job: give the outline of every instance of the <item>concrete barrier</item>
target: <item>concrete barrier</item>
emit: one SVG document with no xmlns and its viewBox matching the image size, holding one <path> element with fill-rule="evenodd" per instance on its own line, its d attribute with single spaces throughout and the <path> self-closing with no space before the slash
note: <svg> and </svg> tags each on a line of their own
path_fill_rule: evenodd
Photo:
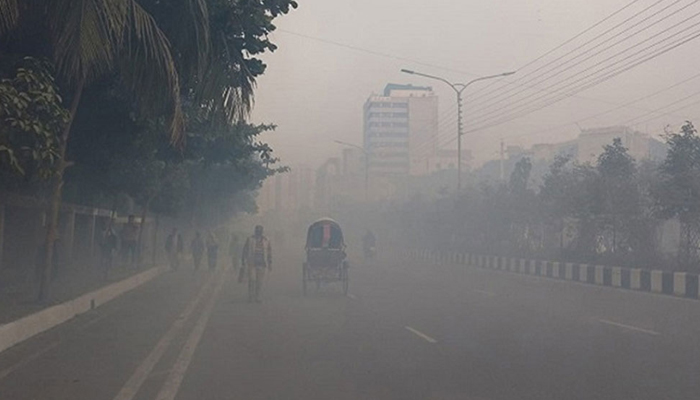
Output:
<svg viewBox="0 0 700 400">
<path fill-rule="evenodd" d="M 63 303 L 48 308 L 20 319 L 0 326 L 0 352 L 5 350 L 38 334 L 63 323 L 82 313 L 89 311 L 149 281 L 163 272 L 166 268 L 152 268 L 141 273 Z"/>
<path fill-rule="evenodd" d="M 658 293 L 694 299 L 700 298 L 700 278 L 698 274 L 644 269 L 556 262 L 496 256 L 487 256 L 468 253 L 434 251 L 428 250 L 408 250 L 396 253 L 419 259 L 424 258 L 437 264 L 450 261 L 454 263 L 484 268 L 580 282 L 596 285 Z M 150 280 L 152 276 L 144 278 L 147 274 L 158 274 L 153 271 L 147 271 L 139 275 L 115 284 L 101 290 L 41 312 L 51 312 L 60 323 L 80 313 L 88 310 L 85 305 L 87 301 L 84 297 L 89 297 L 89 301 L 99 305 L 117 296 L 110 293 L 115 292 L 120 294 L 130 289 L 125 287 L 133 284 L 126 281 L 143 279 Z M 14 329 L 5 325 L 0 327 L 0 351 L 6 348 L 7 344 L 16 342 Z M 32 318 L 39 318 L 31 315 L 23 323 L 30 336 L 49 328 L 35 327 Z"/>
<path fill-rule="evenodd" d="M 561 263 L 559 262 L 554 262 L 552 266 L 552 277 L 556 278 L 560 278 L 560 271 Z"/>
<path fill-rule="evenodd" d="M 633 289 L 637 290 L 641 290 L 641 270 L 639 269 L 631 269 L 630 272 L 630 288 Z"/>
<path fill-rule="evenodd" d="M 651 291 L 657 293 L 662 293 L 663 291 L 662 281 L 663 277 L 662 271 L 655 270 L 651 270 Z"/>
<path fill-rule="evenodd" d="M 677 272 L 673 274 L 673 294 L 677 296 L 681 296 L 686 297 L 686 280 L 687 274 L 683 272 Z"/>
<path fill-rule="evenodd" d="M 579 281 L 583 282 L 587 282 L 588 280 L 589 266 L 584 264 L 583 264 L 579 266 Z"/>
<path fill-rule="evenodd" d="M 594 283 L 599 285 L 603 285 L 604 283 L 604 267 L 599 265 L 595 265 L 597 266 L 594 266 L 594 275 L 595 273 L 594 279 Z"/>
<path fill-rule="evenodd" d="M 612 270 L 612 286 L 615 287 L 622 287 L 622 268 L 620 267 L 613 267 Z"/>
<path fill-rule="evenodd" d="M 573 264 L 571 263 L 566 263 L 565 266 L 565 274 L 564 278 L 567 280 L 573 280 Z"/>
</svg>

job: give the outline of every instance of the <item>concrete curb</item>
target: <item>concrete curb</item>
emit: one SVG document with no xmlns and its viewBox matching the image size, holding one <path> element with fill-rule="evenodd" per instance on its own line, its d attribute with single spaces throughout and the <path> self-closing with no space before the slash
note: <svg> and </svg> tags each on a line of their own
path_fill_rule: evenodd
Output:
<svg viewBox="0 0 700 400">
<path fill-rule="evenodd" d="M 83 295 L 79 297 L 51 307 L 9 323 L 0 326 L 0 353 L 7 349 L 28 339 L 40 333 L 50 329 L 67 321 L 82 313 L 89 311 L 151 280 L 165 271 L 166 267 L 154 267 L 138 274 Z"/>
<path fill-rule="evenodd" d="M 648 292 L 692 299 L 700 299 L 700 275 L 692 273 L 642 269 L 573 263 L 565 263 L 494 256 L 489 256 L 466 253 L 443 252 L 432 250 L 411 250 L 404 251 L 403 255 L 424 261 L 453 260 L 456 264 L 488 269 L 494 269 L 518 274 L 533 275 L 558 280 L 574 281 L 593 285 Z"/>
</svg>

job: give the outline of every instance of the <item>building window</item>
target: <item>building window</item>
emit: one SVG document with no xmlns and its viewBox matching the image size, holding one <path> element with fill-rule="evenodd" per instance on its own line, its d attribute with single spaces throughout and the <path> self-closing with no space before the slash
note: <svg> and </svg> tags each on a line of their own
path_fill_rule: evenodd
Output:
<svg viewBox="0 0 700 400">
<path fill-rule="evenodd" d="M 408 132 L 381 132 L 376 134 L 378 135 L 376 136 L 388 138 L 391 137 L 406 137 L 408 136 Z"/>
</svg>

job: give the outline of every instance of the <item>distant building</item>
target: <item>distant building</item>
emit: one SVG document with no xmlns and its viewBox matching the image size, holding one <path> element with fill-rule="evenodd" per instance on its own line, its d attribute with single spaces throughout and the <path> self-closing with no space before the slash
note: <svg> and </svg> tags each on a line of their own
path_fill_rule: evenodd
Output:
<svg viewBox="0 0 700 400">
<path fill-rule="evenodd" d="M 636 160 L 648 159 L 659 160 L 665 157 L 666 151 L 666 145 L 647 134 L 632 129 L 624 126 L 614 126 L 610 127 L 595 128 L 582 130 L 576 139 L 559 143 L 535 144 L 528 150 L 521 151 L 511 154 L 510 147 L 508 153 L 509 157 L 518 156 L 526 156 L 531 158 L 535 161 L 553 161 L 556 156 L 570 156 L 580 163 L 588 163 L 595 164 L 599 155 L 603 152 L 604 146 L 612 144 L 614 138 L 620 138 L 624 146 L 628 149 L 628 153 Z"/>
<path fill-rule="evenodd" d="M 654 142 L 660 143 L 648 135 L 624 126 L 607 127 L 582 130 L 576 141 L 577 147 L 577 160 L 582 163 L 588 162 L 595 163 L 598 157 L 602 152 L 604 146 L 612 143 L 613 139 L 620 138 L 623 145 L 627 148 L 630 155 L 637 160 L 648 158 L 656 159 L 660 154 L 662 158 L 666 153 L 658 154 L 659 146 L 655 146 Z"/>
<path fill-rule="evenodd" d="M 510 174 L 516 162 L 525 157 L 529 157 L 535 166 L 532 173 L 534 178 L 539 178 L 546 173 L 548 167 L 557 156 L 567 156 L 580 163 L 589 163 L 595 165 L 599 156 L 604 151 L 604 146 L 612 144 L 614 138 L 620 138 L 623 145 L 627 148 L 630 155 L 637 161 L 648 159 L 659 161 L 665 157 L 667 149 L 665 144 L 647 134 L 633 130 L 624 126 L 612 126 L 582 130 L 578 137 L 570 141 L 555 143 L 536 144 L 526 150 L 518 146 L 508 146 L 504 163 L 504 174 L 506 179 Z M 492 160 L 485 163 L 476 174 L 482 178 L 495 179 L 499 178 L 499 160 Z"/>
<path fill-rule="evenodd" d="M 409 85 L 387 84 L 382 95 L 371 95 L 364 104 L 364 146 L 369 155 L 369 171 L 372 176 L 405 176 L 411 174 L 425 174 L 425 160 L 435 155 L 437 148 L 438 99 L 430 87 L 424 87 Z"/>
<path fill-rule="evenodd" d="M 577 144 L 575 140 L 566 142 L 551 144 L 534 144 L 529 151 L 524 151 L 514 156 L 526 156 L 531 157 L 533 161 L 544 161 L 551 162 L 558 156 L 565 156 L 576 157 L 577 153 Z M 509 153 L 509 157 L 513 156 Z"/>
<path fill-rule="evenodd" d="M 257 198 L 257 202 L 260 213 L 295 211 L 312 206 L 313 196 L 315 188 L 315 171 L 307 165 L 292 166 L 289 172 L 278 174 L 265 180 L 260 189 Z"/>
<path fill-rule="evenodd" d="M 458 162 L 457 151 L 456 149 L 436 149 L 432 155 L 421 159 L 425 164 L 423 173 L 416 173 L 417 176 L 424 175 L 430 175 L 436 172 L 447 170 L 456 170 Z M 466 171 L 471 163 L 472 157 L 471 151 L 462 148 L 462 156 L 461 160 L 463 169 Z"/>
<path fill-rule="evenodd" d="M 315 177 L 315 194 L 313 204 L 314 209 L 324 212 L 327 212 L 334 209 L 338 198 L 338 190 L 342 174 L 340 158 L 335 157 L 330 158 L 316 170 Z"/>
</svg>

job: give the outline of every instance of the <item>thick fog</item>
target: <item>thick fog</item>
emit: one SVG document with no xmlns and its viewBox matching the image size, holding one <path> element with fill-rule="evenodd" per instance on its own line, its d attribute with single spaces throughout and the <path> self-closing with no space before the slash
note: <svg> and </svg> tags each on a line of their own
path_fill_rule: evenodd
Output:
<svg viewBox="0 0 700 400">
<path fill-rule="evenodd" d="M 333 140 L 362 143 L 362 105 L 371 93 L 380 93 L 388 82 L 432 86 L 439 97 L 440 134 L 445 142 L 455 135 L 456 126 L 454 93 L 443 84 L 399 73 L 403 67 L 463 82 L 475 77 L 517 70 L 517 75 L 503 79 L 517 84 L 525 81 L 522 76 L 573 50 L 579 45 L 650 6 L 654 2 L 638 2 L 554 53 L 534 63 L 530 63 L 585 31 L 628 3 L 624 1 L 506 1 L 458 2 L 447 0 L 425 1 L 336 1 L 310 0 L 302 3 L 296 12 L 279 21 L 279 29 L 270 36 L 280 46 L 276 52 L 266 57 L 272 66 L 259 82 L 253 119 L 260 122 L 274 121 L 280 128 L 268 137 L 282 157 L 291 164 L 308 163 L 316 166 L 340 150 Z M 527 146 L 532 144 L 565 141 L 580 133 L 576 121 L 583 128 L 617 125 L 641 115 L 659 117 L 633 126 L 639 130 L 657 136 L 667 124 L 677 127 L 697 114 L 697 108 L 674 109 L 691 102 L 681 103 L 659 115 L 652 112 L 694 92 L 692 85 L 685 85 L 627 106 L 623 105 L 682 81 L 696 73 L 694 58 L 700 43 L 694 41 L 604 83 L 557 103 L 504 124 L 470 133 L 465 139 L 466 147 L 474 153 L 477 165 L 497 157 L 501 137 L 509 144 Z M 657 12 L 655 16 L 605 44 L 609 45 L 664 17 L 668 18 L 636 36 L 639 40 L 618 44 L 616 49 L 621 50 L 683 21 L 697 11 L 694 5 L 674 15 L 669 15 L 686 4 L 662 11 L 669 4 L 659 4 L 625 26 L 630 26 Z M 465 107 L 465 129 L 478 128 L 479 113 L 469 111 L 489 99 L 489 82 L 467 88 Z M 654 42 L 648 42 L 630 51 L 626 56 Z M 593 118 L 588 117 L 612 110 L 616 111 Z M 682 25 L 692 30 L 691 20 Z M 538 93 L 536 87 L 526 94 Z"/>
<path fill-rule="evenodd" d="M 0 400 L 223 400 L 622 400 L 697 399 L 700 392 L 700 136 L 696 127 L 700 116 L 700 0 L 172 0 L 0 0 Z"/>
</svg>

